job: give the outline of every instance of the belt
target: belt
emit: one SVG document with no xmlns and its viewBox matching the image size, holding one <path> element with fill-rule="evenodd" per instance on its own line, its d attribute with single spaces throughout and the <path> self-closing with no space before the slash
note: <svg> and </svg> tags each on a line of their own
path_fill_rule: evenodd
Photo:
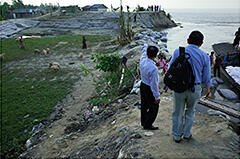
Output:
<svg viewBox="0 0 240 159">
<path fill-rule="evenodd" d="M 194 85 L 200 85 L 202 83 L 194 83 Z"/>
</svg>

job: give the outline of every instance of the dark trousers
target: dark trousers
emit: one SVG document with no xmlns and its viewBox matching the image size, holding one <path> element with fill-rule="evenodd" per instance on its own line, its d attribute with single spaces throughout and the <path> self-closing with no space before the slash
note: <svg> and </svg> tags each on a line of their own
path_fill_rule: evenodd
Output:
<svg viewBox="0 0 240 159">
<path fill-rule="evenodd" d="M 159 104 L 156 104 L 154 103 L 155 99 L 151 90 L 150 86 L 147 85 L 141 82 L 140 88 L 141 100 L 141 125 L 145 128 L 151 127 L 157 116 L 159 107 Z"/>
<path fill-rule="evenodd" d="M 218 72 L 218 76 L 220 79 L 220 66 L 214 66 L 214 77 L 216 77 L 216 72 Z"/>
</svg>

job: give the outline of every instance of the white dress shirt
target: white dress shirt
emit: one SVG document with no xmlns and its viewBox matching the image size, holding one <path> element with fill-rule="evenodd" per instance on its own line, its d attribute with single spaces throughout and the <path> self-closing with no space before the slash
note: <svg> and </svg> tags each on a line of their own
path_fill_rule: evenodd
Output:
<svg viewBox="0 0 240 159">
<path fill-rule="evenodd" d="M 142 48 L 142 55 L 140 61 L 140 67 L 141 79 L 143 83 L 149 86 L 150 86 L 152 92 L 155 99 L 156 100 L 160 99 L 160 95 L 158 86 L 159 82 L 158 68 L 157 68 L 156 64 L 152 59 L 148 58 L 146 53 L 147 51 L 148 46 L 146 43 Z"/>
</svg>

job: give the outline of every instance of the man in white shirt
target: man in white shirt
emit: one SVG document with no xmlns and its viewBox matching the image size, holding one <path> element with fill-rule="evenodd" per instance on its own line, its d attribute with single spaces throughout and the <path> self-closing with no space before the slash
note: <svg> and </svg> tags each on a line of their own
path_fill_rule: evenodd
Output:
<svg viewBox="0 0 240 159">
<path fill-rule="evenodd" d="M 157 56 L 158 50 L 158 48 L 154 46 L 148 46 L 146 43 L 142 48 L 142 56 L 140 60 L 140 66 L 141 80 L 142 80 L 140 88 L 141 98 L 141 125 L 142 125 L 144 129 L 152 130 L 156 130 L 159 128 L 152 125 L 156 118 L 157 117 L 160 100 L 160 95 L 158 86 L 159 82 L 158 69 L 154 60 Z"/>
</svg>

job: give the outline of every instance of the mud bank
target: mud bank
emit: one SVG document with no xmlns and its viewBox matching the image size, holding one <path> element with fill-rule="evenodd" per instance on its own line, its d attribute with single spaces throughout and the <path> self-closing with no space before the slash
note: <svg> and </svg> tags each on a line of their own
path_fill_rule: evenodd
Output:
<svg viewBox="0 0 240 159">
<path fill-rule="evenodd" d="M 61 15 L 58 11 L 58 13 L 51 15 L 40 17 L 33 19 L 15 19 L 3 21 L 0 25 L 1 30 L 3 30 L 0 35 L 0 38 L 15 37 L 21 35 L 36 35 L 47 36 L 64 35 L 69 34 L 67 35 L 84 34 L 115 34 L 119 32 L 119 23 L 118 25 L 119 17 L 119 12 L 81 12 L 74 14 Z M 164 13 L 160 12 L 161 13 L 149 12 L 138 12 L 140 13 L 131 13 L 130 15 L 131 19 L 130 23 L 140 26 L 144 28 L 164 28 L 173 27 L 177 25 L 173 22 L 175 21 L 170 20 L 166 17 Z M 133 22 L 133 16 L 136 14 L 136 22 Z M 127 12 L 124 15 L 127 20 Z"/>
</svg>

